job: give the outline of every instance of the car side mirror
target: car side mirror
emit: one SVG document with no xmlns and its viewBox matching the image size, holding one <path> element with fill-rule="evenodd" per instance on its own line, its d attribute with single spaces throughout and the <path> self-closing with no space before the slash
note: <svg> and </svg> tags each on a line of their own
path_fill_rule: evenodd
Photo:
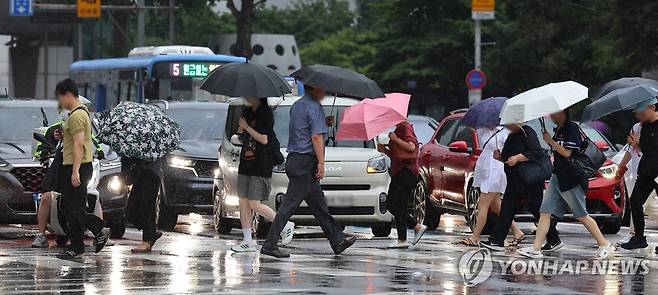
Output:
<svg viewBox="0 0 658 295">
<path fill-rule="evenodd" d="M 469 153 L 469 154 L 473 152 L 473 148 L 467 146 L 469 145 L 464 141 L 456 141 L 451 143 L 450 143 L 448 147 L 451 152 L 460 153 Z"/>
<path fill-rule="evenodd" d="M 235 146 L 242 146 L 242 142 L 240 140 L 238 135 L 237 134 L 233 134 L 230 139 L 231 144 Z"/>
<path fill-rule="evenodd" d="M 599 150 L 605 152 L 610 150 L 610 147 L 606 142 L 602 141 L 596 141 L 595 143 Z"/>
</svg>

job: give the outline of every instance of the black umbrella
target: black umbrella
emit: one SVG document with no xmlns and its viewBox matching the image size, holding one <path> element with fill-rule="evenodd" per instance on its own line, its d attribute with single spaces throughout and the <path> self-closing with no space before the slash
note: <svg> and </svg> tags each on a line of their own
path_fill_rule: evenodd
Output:
<svg viewBox="0 0 658 295">
<path fill-rule="evenodd" d="M 223 95 L 231 97 L 271 97 L 282 96 L 291 92 L 289 83 L 285 81 L 279 73 L 269 68 L 246 62 L 248 63 L 231 63 L 223 65 L 211 72 L 204 80 L 200 88 L 214 94 Z"/>
<path fill-rule="evenodd" d="M 626 88 L 635 86 L 647 83 L 658 87 L 658 81 L 652 79 L 637 77 L 626 77 L 607 82 L 607 83 L 600 87 L 596 93 L 589 92 L 589 97 L 594 101 L 599 99 L 609 93 L 618 89 Z"/>
<path fill-rule="evenodd" d="M 650 83 L 645 83 L 636 86 L 628 87 L 615 90 L 607 94 L 585 107 L 581 119 L 582 122 L 586 122 L 598 119 L 604 116 L 618 111 L 634 109 L 638 104 L 658 97 L 658 86 Z"/>
<path fill-rule="evenodd" d="M 313 65 L 311 66 L 305 66 L 293 73 L 292 76 L 306 85 L 317 87 L 322 89 L 329 93 L 359 98 L 378 98 L 385 97 L 384 93 L 376 83 L 364 75 L 354 71 L 335 66 L 319 65 Z"/>
</svg>

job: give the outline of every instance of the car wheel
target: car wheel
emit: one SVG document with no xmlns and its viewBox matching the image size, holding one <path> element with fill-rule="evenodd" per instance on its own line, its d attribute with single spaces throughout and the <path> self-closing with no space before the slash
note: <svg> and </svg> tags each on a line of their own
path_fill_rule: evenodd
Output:
<svg viewBox="0 0 658 295">
<path fill-rule="evenodd" d="M 213 201 L 213 224 L 214 228 L 218 234 L 229 234 L 232 229 L 232 221 L 222 216 L 222 196 L 219 189 L 216 189 L 214 194 Z"/>
<path fill-rule="evenodd" d="M 373 224 L 371 227 L 372 232 L 375 237 L 387 237 L 390 235 L 392 226 L 390 222 L 383 222 L 385 223 L 381 223 Z"/>
<path fill-rule="evenodd" d="M 430 231 L 437 230 L 440 219 L 441 212 L 436 207 L 430 199 L 430 197 L 427 191 L 427 186 L 421 178 L 418 182 L 414 190 L 413 195 L 413 202 L 412 213 L 417 223 L 426 225 Z"/>
<path fill-rule="evenodd" d="M 162 191 L 163 191 L 162 185 L 158 193 L 156 205 L 156 218 L 157 224 L 160 229 L 167 230 L 173 230 L 177 223 L 178 213 L 169 208 L 164 204 L 163 195 Z"/>
<path fill-rule="evenodd" d="M 125 233 L 126 229 L 126 218 L 123 214 L 119 217 L 114 218 L 109 222 L 108 226 L 109 226 L 111 232 L 110 237 L 113 239 L 122 239 Z"/>
<path fill-rule="evenodd" d="M 473 187 L 469 183 L 469 187 L 467 195 L 467 211 L 466 220 L 472 232 L 474 230 L 477 223 L 477 217 L 478 213 L 477 206 L 479 200 L 480 192 L 478 188 Z"/>
<path fill-rule="evenodd" d="M 601 224 L 600 229 L 603 234 L 616 234 L 619 232 L 622 225 L 622 219 L 620 218 L 615 220 L 603 222 L 599 223 Z"/>
</svg>

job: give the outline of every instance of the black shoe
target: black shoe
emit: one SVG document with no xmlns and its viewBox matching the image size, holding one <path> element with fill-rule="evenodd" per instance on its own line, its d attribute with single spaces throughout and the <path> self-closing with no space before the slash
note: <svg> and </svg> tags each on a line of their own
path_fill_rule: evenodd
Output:
<svg viewBox="0 0 658 295">
<path fill-rule="evenodd" d="M 279 249 L 270 249 L 263 247 L 260 252 L 262 254 L 275 257 L 278 258 L 286 258 L 290 257 L 290 254 Z"/>
<path fill-rule="evenodd" d="M 335 254 L 336 255 L 338 255 L 345 251 L 346 249 L 350 247 L 356 242 L 357 238 L 355 237 L 350 237 L 346 238 L 337 245 L 334 247 L 332 247 Z"/>
<path fill-rule="evenodd" d="M 84 255 L 84 250 L 80 251 L 77 251 L 72 248 L 67 248 L 62 252 L 57 255 L 58 257 L 63 258 L 73 258 L 81 256 L 83 253 Z"/>
<path fill-rule="evenodd" d="M 110 236 L 110 229 L 106 228 L 103 228 L 99 234 L 94 237 L 93 243 L 95 247 L 95 253 L 99 253 L 105 246 Z"/>
<path fill-rule="evenodd" d="M 156 231 L 155 237 L 154 240 L 149 242 L 151 247 L 153 247 L 155 243 L 158 239 L 162 237 L 163 233 L 160 231 Z"/>
<path fill-rule="evenodd" d="M 546 242 L 542 248 L 541 249 L 542 252 L 553 252 L 558 250 L 564 247 L 564 245 L 559 239 L 556 241 L 550 242 Z"/>
<path fill-rule="evenodd" d="M 643 237 L 633 236 L 628 242 L 620 245 L 621 248 L 628 250 L 644 248 L 648 247 L 647 240 L 646 242 L 646 237 L 642 236 Z"/>
<path fill-rule="evenodd" d="M 505 248 L 503 243 L 496 243 L 489 241 L 480 241 L 479 244 L 480 246 L 490 250 L 493 251 L 502 252 L 500 251 L 505 251 Z"/>
</svg>

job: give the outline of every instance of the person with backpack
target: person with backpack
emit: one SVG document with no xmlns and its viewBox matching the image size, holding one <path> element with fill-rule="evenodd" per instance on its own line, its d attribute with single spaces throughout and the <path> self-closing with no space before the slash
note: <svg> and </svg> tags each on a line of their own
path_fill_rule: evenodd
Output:
<svg viewBox="0 0 658 295">
<path fill-rule="evenodd" d="M 408 204 L 419 178 L 418 156 L 419 144 L 412 125 L 408 121 L 404 121 L 397 124 L 394 132 L 389 133 L 389 148 L 379 144 L 377 149 L 391 158 L 391 182 L 389 186 L 388 194 L 387 205 L 394 217 L 397 230 L 398 239 L 388 246 L 389 249 L 398 249 L 407 248 L 411 245 L 417 244 L 427 229 L 427 226 L 416 222 L 415 218 L 408 213 Z M 410 245 L 407 241 L 407 228 L 414 229 L 415 235 Z"/>
<path fill-rule="evenodd" d="M 60 105 L 65 109 L 70 110 L 69 116 L 64 123 L 62 133 L 63 153 L 61 170 L 58 172 L 59 184 L 63 198 L 62 208 L 68 222 L 68 236 L 72 246 L 61 254 L 68 257 L 77 257 L 85 252 L 83 237 L 85 229 L 89 229 L 95 236 L 93 243 L 97 254 L 104 247 L 108 240 L 110 233 L 109 229 L 104 229 L 104 223 L 100 218 L 86 211 L 87 195 L 87 186 L 92 177 L 93 169 L 92 164 L 94 147 L 92 141 L 92 124 L 88 109 L 80 100 L 76 83 L 71 79 L 65 79 L 57 84 L 55 91 Z"/>
<path fill-rule="evenodd" d="M 245 99 L 246 103 L 242 116 L 239 120 L 238 135 L 242 144 L 237 183 L 240 212 L 240 221 L 242 226 L 243 240 L 240 244 L 236 245 L 231 248 L 234 252 L 253 252 L 257 250 L 256 243 L 252 238 L 252 211 L 272 222 L 277 214 L 269 207 L 261 202 L 268 199 L 271 189 L 272 167 L 282 163 L 282 156 L 279 150 L 279 145 L 273 128 L 274 124 L 273 113 L 266 98 L 256 98 L 250 97 Z M 288 221 L 280 234 L 282 244 L 286 245 L 291 242 L 294 234 L 294 223 Z"/>
</svg>

